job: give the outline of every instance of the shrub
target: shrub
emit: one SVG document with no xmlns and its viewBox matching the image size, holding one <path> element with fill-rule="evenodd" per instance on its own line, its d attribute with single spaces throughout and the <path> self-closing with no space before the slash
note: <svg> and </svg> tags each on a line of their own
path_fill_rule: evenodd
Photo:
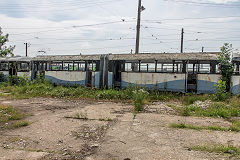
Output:
<svg viewBox="0 0 240 160">
<path fill-rule="evenodd" d="M 5 76 L 1 71 L 0 76 L 0 82 L 5 82 L 6 78 L 5 80 Z"/>
<path fill-rule="evenodd" d="M 226 82 L 221 80 L 220 79 L 216 85 L 215 83 L 215 90 L 214 99 L 218 101 L 221 101 L 226 100 L 227 96 L 226 89 Z"/>
</svg>

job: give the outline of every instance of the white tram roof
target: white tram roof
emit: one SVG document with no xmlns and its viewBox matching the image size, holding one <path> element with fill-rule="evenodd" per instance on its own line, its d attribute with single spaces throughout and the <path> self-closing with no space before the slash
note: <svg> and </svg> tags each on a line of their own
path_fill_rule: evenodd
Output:
<svg viewBox="0 0 240 160">
<path fill-rule="evenodd" d="M 188 60 L 197 61 L 195 60 L 202 61 L 217 61 L 218 59 L 218 53 L 216 52 L 198 52 L 196 53 L 150 53 L 130 54 L 109 54 L 109 60 L 118 60 L 135 61 L 139 60 L 144 61 L 156 61 L 154 60 L 163 61 L 171 61 L 176 60 L 174 61 Z M 96 60 L 100 60 L 101 54 L 95 55 L 97 54 L 93 55 L 56 55 L 42 56 L 38 56 L 33 58 L 27 57 L 12 57 L 0 58 L 0 61 L 7 61 L 11 62 L 20 61 L 24 62 L 37 61 L 73 61 Z"/>
<path fill-rule="evenodd" d="M 207 52 L 203 52 L 199 53 L 200 52 L 196 53 L 152 53 L 134 54 L 114 54 L 110 55 L 110 60 L 130 60 L 128 61 L 134 60 L 151 61 L 155 60 L 164 61 L 171 61 L 175 60 L 176 61 L 187 60 L 191 60 L 196 61 L 194 60 L 205 61 L 214 61 L 218 60 L 218 53 L 216 52 L 209 53 Z"/>
<path fill-rule="evenodd" d="M 130 54 L 109 54 L 109 60 L 125 60 L 129 61 L 138 60 L 148 61 L 157 60 L 161 61 L 186 60 L 195 60 L 210 61 L 214 61 L 218 60 L 218 53 L 216 52 L 205 52 L 201 53 L 197 52 L 199 53 L 150 53 Z M 65 55 L 45 56 L 38 56 L 33 59 L 33 60 L 40 61 L 72 61 L 91 60 L 100 60 L 100 54 L 96 55 Z"/>
<path fill-rule="evenodd" d="M 33 59 L 33 60 L 38 61 L 74 61 L 89 60 L 100 60 L 100 56 L 102 55 L 98 54 L 100 55 L 56 55 L 42 56 L 38 56 Z"/>
<path fill-rule="evenodd" d="M 0 61 L 9 62 L 29 62 L 33 59 L 29 57 L 27 57 L 16 56 L 14 57 L 6 57 L 2 58 L 4 57 L 0 58 Z"/>
</svg>

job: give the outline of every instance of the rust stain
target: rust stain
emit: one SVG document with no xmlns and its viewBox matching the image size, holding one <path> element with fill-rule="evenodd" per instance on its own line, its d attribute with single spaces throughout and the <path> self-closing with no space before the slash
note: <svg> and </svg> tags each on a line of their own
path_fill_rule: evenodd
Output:
<svg viewBox="0 0 240 160">
<path fill-rule="evenodd" d="M 211 81 L 211 78 L 209 77 L 208 76 L 208 81 L 212 82 Z"/>
<path fill-rule="evenodd" d="M 152 84 L 154 84 L 154 74 L 152 72 Z"/>
</svg>

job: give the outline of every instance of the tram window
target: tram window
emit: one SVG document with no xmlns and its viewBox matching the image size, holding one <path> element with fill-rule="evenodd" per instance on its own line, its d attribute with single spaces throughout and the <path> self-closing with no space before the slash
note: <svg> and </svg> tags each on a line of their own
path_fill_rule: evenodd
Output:
<svg viewBox="0 0 240 160">
<path fill-rule="evenodd" d="M 85 71 L 85 63 L 84 62 L 80 63 L 79 62 L 75 62 L 74 65 L 74 71 Z"/>
<path fill-rule="evenodd" d="M 174 64 L 174 71 L 175 73 L 182 72 L 183 64 Z"/>
<path fill-rule="evenodd" d="M 141 63 L 141 64 L 140 68 L 141 72 L 155 72 L 155 63 Z"/>
<path fill-rule="evenodd" d="M 210 73 L 211 68 L 210 65 L 211 64 L 198 64 L 200 65 L 199 68 L 199 72 L 202 73 Z"/>
<path fill-rule="evenodd" d="M 64 71 L 68 70 L 73 71 L 73 62 L 64 62 L 63 66 L 63 70 L 66 70 Z"/>
<path fill-rule="evenodd" d="M 216 73 L 220 73 L 220 66 L 218 65 L 216 65 Z"/>
<path fill-rule="evenodd" d="M 235 62 L 234 67 L 234 72 L 235 74 L 239 74 L 239 66 L 240 68 L 239 64 L 236 64 Z"/>
<path fill-rule="evenodd" d="M 62 70 L 62 63 L 58 62 L 59 63 L 51 63 L 51 70 L 55 71 Z"/>
<path fill-rule="evenodd" d="M 29 69 L 29 64 L 27 63 L 20 63 L 19 65 L 19 69 L 18 67 L 19 71 L 28 71 Z"/>
<path fill-rule="evenodd" d="M 163 65 L 162 69 L 163 67 L 163 72 L 173 72 L 173 64 L 161 64 Z"/>
<path fill-rule="evenodd" d="M 125 63 L 125 71 L 127 72 L 131 72 L 132 70 L 132 66 L 131 68 L 132 64 L 133 63 Z"/>
<path fill-rule="evenodd" d="M 137 62 L 130 62 L 132 63 L 129 62 L 127 63 L 125 63 L 125 72 L 138 72 L 139 70 L 139 63 Z"/>
<path fill-rule="evenodd" d="M 160 63 L 158 63 L 157 66 L 157 72 L 163 72 L 163 65 Z"/>
<path fill-rule="evenodd" d="M 94 71 L 98 71 L 98 69 L 96 63 L 89 63 L 88 68 L 88 70 L 92 71 L 96 72 Z"/>
<path fill-rule="evenodd" d="M 3 71 L 7 71 L 8 69 L 8 63 L 0 63 L 0 70 Z"/>
</svg>

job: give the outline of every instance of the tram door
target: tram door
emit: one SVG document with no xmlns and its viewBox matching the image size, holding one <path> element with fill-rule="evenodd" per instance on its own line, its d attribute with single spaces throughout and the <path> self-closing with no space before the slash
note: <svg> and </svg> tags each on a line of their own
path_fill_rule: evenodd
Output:
<svg viewBox="0 0 240 160">
<path fill-rule="evenodd" d="M 9 65 L 9 74 L 10 76 L 17 75 L 17 66 L 16 62 L 10 62 Z"/>
<path fill-rule="evenodd" d="M 194 63 L 188 63 L 187 66 L 187 92 L 197 92 L 197 68 L 198 64 Z"/>
<path fill-rule="evenodd" d="M 115 61 L 114 64 L 114 68 L 113 72 L 114 76 L 114 87 L 119 88 L 121 88 L 121 74 L 123 62 L 122 64 L 121 61 Z"/>
<path fill-rule="evenodd" d="M 93 66 L 93 62 L 87 62 L 86 65 L 86 86 L 88 87 L 92 87 L 92 73 L 94 69 Z"/>
</svg>

